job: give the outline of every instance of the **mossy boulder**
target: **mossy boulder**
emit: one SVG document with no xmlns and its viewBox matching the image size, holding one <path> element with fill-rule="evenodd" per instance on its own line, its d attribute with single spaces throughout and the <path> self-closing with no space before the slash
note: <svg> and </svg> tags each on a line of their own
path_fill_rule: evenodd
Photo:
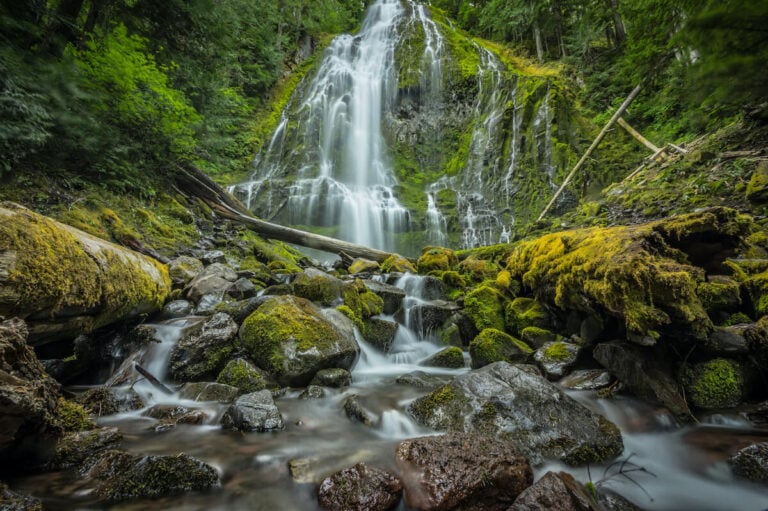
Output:
<svg viewBox="0 0 768 511">
<path fill-rule="evenodd" d="M 473 256 L 469 256 L 458 264 L 458 271 L 462 274 L 469 278 L 470 281 L 477 282 L 482 282 L 489 279 L 495 280 L 500 270 L 499 266 L 491 261 L 486 260 Z M 511 280 L 509 284 L 511 285 Z"/>
<path fill-rule="evenodd" d="M 382 314 L 384 307 L 384 300 L 374 292 L 369 289 L 361 279 L 355 279 L 355 281 L 344 283 L 342 293 L 344 305 L 350 308 L 354 315 L 362 320 L 378 314 Z"/>
<path fill-rule="evenodd" d="M 535 351 L 534 358 L 549 379 L 553 380 L 562 377 L 576 362 L 583 348 L 573 343 L 562 341 L 549 342 Z"/>
<path fill-rule="evenodd" d="M 12 203 L 3 202 L 0 209 L 0 316 L 26 318 L 29 329 L 29 342 L 34 345 L 63 338 L 73 338 L 77 335 L 122 320 L 159 310 L 171 291 L 171 281 L 166 267 L 155 260 L 50 219 Z"/>
<path fill-rule="evenodd" d="M 168 264 L 168 271 L 174 287 L 181 288 L 185 286 L 199 274 L 203 271 L 204 267 L 202 261 L 190 256 L 181 256 L 172 260 Z"/>
<path fill-rule="evenodd" d="M 463 350 L 455 346 L 451 346 L 443 349 L 421 362 L 421 365 L 431 367 L 450 368 L 455 369 L 465 367 L 464 360 L 464 354 Z"/>
<path fill-rule="evenodd" d="M 406 294 L 404 290 L 393 285 L 372 281 L 364 281 L 365 286 L 370 290 L 382 298 L 383 302 L 382 314 L 392 315 L 398 312 L 401 308 Z"/>
<path fill-rule="evenodd" d="M 331 306 L 341 301 L 343 284 L 341 280 L 320 270 L 313 268 L 308 268 L 304 272 L 297 274 L 293 282 L 293 290 L 295 295 L 309 300 L 325 306 Z"/>
<path fill-rule="evenodd" d="M 761 162 L 754 170 L 746 189 L 746 196 L 747 200 L 754 204 L 763 204 L 768 202 L 768 162 Z"/>
<path fill-rule="evenodd" d="M 379 318 L 371 317 L 362 322 L 363 327 L 361 333 L 366 341 L 384 353 L 388 353 L 394 341 L 399 326 L 396 322 Z"/>
<path fill-rule="evenodd" d="M 709 276 L 707 280 L 699 284 L 697 290 L 697 294 L 703 306 L 707 312 L 711 316 L 718 312 L 732 312 L 738 310 L 742 303 L 740 292 L 740 284 L 735 280 L 726 276 Z"/>
<path fill-rule="evenodd" d="M 267 390 L 262 390 L 240 396 L 234 403 L 230 405 L 221 418 L 222 427 L 226 429 L 234 429 L 244 432 L 263 432 L 284 429 L 283 417 L 274 402 L 272 394 Z"/>
<path fill-rule="evenodd" d="M 141 409 L 145 406 L 141 397 L 132 389 L 119 389 L 112 387 L 103 386 L 90 389 L 77 397 L 77 402 L 83 406 L 87 412 L 97 417 Z"/>
<path fill-rule="evenodd" d="M 175 380 L 180 382 L 199 381 L 212 381 L 236 351 L 238 326 L 227 313 L 218 312 L 185 335 L 172 350 L 169 365 L 169 374 Z"/>
<path fill-rule="evenodd" d="M 381 263 L 381 271 L 385 273 L 417 273 L 417 271 L 413 264 L 406 258 L 398 254 L 393 254 L 387 258 L 384 262 Z"/>
<path fill-rule="evenodd" d="M 505 331 L 505 307 L 507 303 L 507 299 L 496 289 L 489 285 L 482 285 L 475 288 L 466 295 L 464 302 L 464 311 L 467 316 L 472 322 L 479 332 L 487 328 L 492 328 L 501 331 Z"/>
<path fill-rule="evenodd" d="M 425 274 L 434 271 L 446 271 L 451 269 L 456 265 L 458 261 L 454 251 L 450 249 L 442 247 L 426 247 L 417 261 L 417 266 L 419 273 Z"/>
<path fill-rule="evenodd" d="M 469 349 L 472 367 L 476 369 L 485 366 L 494 362 L 503 361 L 513 363 L 526 363 L 533 353 L 533 349 L 523 342 L 506 333 L 496 329 L 488 328 L 482 331 L 477 337 L 470 342 Z"/>
<path fill-rule="evenodd" d="M 242 323 L 239 334 L 242 344 L 252 360 L 262 368 L 268 371 L 283 385 L 306 386 L 319 369 L 337 367 L 350 369 L 359 354 L 359 347 L 354 337 L 354 325 L 345 315 L 333 309 L 322 310 L 306 299 L 289 295 L 269 298 Z"/>
<path fill-rule="evenodd" d="M 239 357 L 228 362 L 218 375 L 216 379 L 216 383 L 225 384 L 237 388 L 240 394 L 246 394 L 269 388 L 273 388 L 277 386 L 276 381 L 272 378 L 268 372 L 256 366 L 247 360 Z"/>
<path fill-rule="evenodd" d="M 507 303 L 504 310 L 504 316 L 508 330 L 514 334 L 521 335 L 523 330 L 529 327 L 548 328 L 551 323 L 551 319 L 550 315 L 540 302 L 534 299 L 526 297 L 518 297 Z"/>
<path fill-rule="evenodd" d="M 545 458 L 556 458 L 571 464 L 597 463 L 609 460 L 621 454 L 623 447 L 620 431 L 613 423 L 580 404 L 544 378 L 530 372 L 524 367 L 501 362 L 455 377 L 451 382 L 416 400 L 409 406 L 408 412 L 420 424 L 439 430 L 476 432 L 514 442 L 534 464 Z"/>
<path fill-rule="evenodd" d="M 693 406 L 702 409 L 730 408 L 739 404 L 745 396 L 745 379 L 741 365 L 734 360 L 723 358 L 717 358 L 712 360 L 695 364 L 685 368 L 683 372 L 683 380 L 688 398 Z"/>
<path fill-rule="evenodd" d="M 378 262 L 362 258 L 356 258 L 348 268 L 348 272 L 351 274 L 366 273 L 374 273 L 380 271 L 381 268 Z"/>
<path fill-rule="evenodd" d="M 520 339 L 525 343 L 535 349 L 537 349 L 548 343 L 555 342 L 561 340 L 563 337 L 546 329 L 533 326 L 524 327 L 520 332 Z"/>
</svg>

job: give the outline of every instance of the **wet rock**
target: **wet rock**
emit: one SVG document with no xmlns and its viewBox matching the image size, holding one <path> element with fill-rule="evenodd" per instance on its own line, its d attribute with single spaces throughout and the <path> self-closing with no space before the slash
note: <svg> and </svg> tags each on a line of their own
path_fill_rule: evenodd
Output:
<svg viewBox="0 0 768 511">
<path fill-rule="evenodd" d="M 382 271 L 386 273 L 417 273 L 416 269 L 410 261 L 404 257 L 398 254 L 393 254 L 384 261 L 381 265 Z"/>
<path fill-rule="evenodd" d="M 449 318 L 460 309 L 456 303 L 442 300 L 434 300 L 436 301 L 418 303 L 412 306 L 408 312 L 410 316 L 410 324 L 416 329 L 420 335 L 424 336 L 439 329 Z"/>
<path fill-rule="evenodd" d="M 520 494 L 508 511 L 593 511 L 595 507 L 583 488 L 571 475 L 564 472 L 556 473 L 549 471 L 535 483 Z"/>
<path fill-rule="evenodd" d="M 749 324 L 743 324 L 727 327 L 715 327 L 707 339 L 704 344 L 708 350 L 716 354 L 731 355 L 743 355 L 749 353 L 748 341 L 746 337 L 748 332 L 753 326 Z"/>
<path fill-rule="evenodd" d="M 57 402 L 60 391 L 59 385 L 48 375 L 32 349 L 26 342 L 28 333 L 26 325 L 22 320 L 16 318 L 0 322 L 0 454 L 10 456 L 10 451 L 24 441 L 36 442 L 38 437 L 55 435 L 60 430 L 56 423 Z"/>
<path fill-rule="evenodd" d="M 597 390 L 608 387 L 613 381 L 613 378 L 609 372 L 598 369 L 587 369 L 574 371 L 561 379 L 558 383 L 563 387 L 572 390 Z"/>
<path fill-rule="evenodd" d="M 402 375 L 396 378 L 396 383 L 413 387 L 427 389 L 435 388 L 446 383 L 446 378 L 441 376 L 428 374 L 421 371 L 413 371 L 413 372 Z"/>
<path fill-rule="evenodd" d="M 504 332 L 491 328 L 486 328 L 469 344 L 469 351 L 471 358 L 471 366 L 476 369 L 487 365 L 494 362 L 503 361 L 513 363 L 526 363 L 534 352 L 528 345 Z"/>
<path fill-rule="evenodd" d="M 15 492 L 9 489 L 4 483 L 0 482 L 0 509 L 3 511 L 43 511 L 43 507 L 40 500 L 31 496 Z"/>
<path fill-rule="evenodd" d="M 325 398 L 326 394 L 325 390 L 323 387 L 316 385 L 310 385 L 299 395 L 299 399 L 320 399 Z"/>
<path fill-rule="evenodd" d="M 533 473 L 528 461 L 520 450 L 511 442 L 487 437 L 480 434 L 453 432 L 442 436 L 434 436 L 412 439 L 401 442 L 396 449 L 396 459 L 404 484 L 406 501 L 412 508 L 426 510 L 470 509 L 475 510 L 506 510 L 520 493 L 533 483 Z"/>
<path fill-rule="evenodd" d="M 315 268 L 307 268 L 304 272 L 297 275 L 293 282 L 293 289 L 295 295 L 326 306 L 331 306 L 340 302 L 342 297 L 343 282 L 339 279 L 327 273 Z"/>
<path fill-rule="evenodd" d="M 380 266 L 378 262 L 362 258 L 356 258 L 349 267 L 347 271 L 351 274 L 364 273 L 374 273 L 380 271 Z"/>
<path fill-rule="evenodd" d="M 396 322 L 374 317 L 363 320 L 363 330 L 361 333 L 366 341 L 384 353 L 388 353 L 393 343 L 399 326 Z"/>
<path fill-rule="evenodd" d="M 402 496 L 403 484 L 395 475 L 390 472 L 360 463 L 338 472 L 324 479 L 320 485 L 318 492 L 318 499 L 321 506 L 330 511 L 384 511 L 392 509 L 398 504 Z"/>
<path fill-rule="evenodd" d="M 230 403 L 240 394 L 240 390 L 236 387 L 220 383 L 206 382 L 198 382 L 196 383 L 186 383 L 179 389 L 178 394 L 181 399 L 187 399 L 197 401 L 213 401 L 221 403 Z"/>
<path fill-rule="evenodd" d="M 624 341 L 614 341 L 598 344 L 593 351 L 593 357 L 604 367 L 617 377 L 629 390 L 642 399 L 665 405 L 679 420 L 688 421 L 692 420 L 692 414 L 673 375 L 673 371 L 668 362 L 672 358 L 664 353 L 654 349 L 637 346 Z"/>
<path fill-rule="evenodd" d="M 531 326 L 523 329 L 520 333 L 520 339 L 525 343 L 535 349 L 539 349 L 546 344 L 556 342 L 562 340 L 562 336 L 542 328 Z"/>
<path fill-rule="evenodd" d="M 267 300 L 272 297 L 268 295 L 262 295 L 249 298 L 244 300 L 240 300 L 223 304 L 219 308 L 219 312 L 225 312 L 231 316 L 235 322 L 239 325 L 253 312 Z"/>
<path fill-rule="evenodd" d="M 408 411 L 418 423 L 438 430 L 480 432 L 515 442 L 531 461 L 537 463 L 544 457 L 559 459 L 571 464 L 578 464 L 605 461 L 621 454 L 623 445 L 619 430 L 614 424 L 575 401 L 553 384 L 525 368 L 503 362 L 497 362 L 483 368 L 455 377 L 451 382 L 416 400 L 409 406 Z"/>
<path fill-rule="evenodd" d="M 751 445 L 740 450 L 727 460 L 734 474 L 742 478 L 761 484 L 768 485 L 768 442 L 765 442 Z"/>
<path fill-rule="evenodd" d="M 249 361 L 242 358 L 238 358 L 228 362 L 217 378 L 218 383 L 225 384 L 237 388 L 240 394 L 245 394 L 255 392 L 269 388 L 275 388 L 277 384 L 270 374 L 262 369 L 256 366 Z"/>
<path fill-rule="evenodd" d="M 182 453 L 176 456 L 164 455 L 136 455 L 125 452 L 113 450 L 107 452 L 91 466 L 86 475 L 94 481 L 96 494 L 112 502 L 134 498 L 158 498 L 189 491 L 203 491 L 219 486 L 219 474 L 213 467 L 195 458 Z"/>
<path fill-rule="evenodd" d="M 717 358 L 708 361 L 696 363 L 686 367 L 683 372 L 683 382 L 687 396 L 693 406 L 703 409 L 713 409 L 734 407 L 739 404 L 746 394 L 745 385 L 745 378 L 741 365 L 734 360 L 723 358 Z"/>
<path fill-rule="evenodd" d="M 451 346 L 443 349 L 431 356 L 421 362 L 420 365 L 431 367 L 452 368 L 464 368 L 464 352 L 460 348 Z"/>
<path fill-rule="evenodd" d="M 383 314 L 392 315 L 396 313 L 402 306 L 405 295 L 405 291 L 395 286 L 374 281 L 365 281 L 365 286 L 370 290 L 382 298 L 384 303 L 383 310 Z"/>
<path fill-rule="evenodd" d="M 263 432 L 283 429 L 284 425 L 283 418 L 274 402 L 272 395 L 267 389 L 240 396 L 227 410 L 222 417 L 221 423 L 224 428 L 235 429 L 245 432 Z"/>
<path fill-rule="evenodd" d="M 197 304 L 205 295 L 213 295 L 221 297 L 231 285 L 238 278 L 236 272 L 227 266 L 219 263 L 214 263 L 207 267 L 190 282 L 186 286 L 183 291 L 186 297 Z"/>
<path fill-rule="evenodd" d="M 217 277 L 230 282 L 235 282 L 238 278 L 237 272 L 225 263 L 212 263 L 204 268 L 197 278 L 203 278 L 212 276 Z"/>
<path fill-rule="evenodd" d="M 199 327 L 182 338 L 174 348 L 170 358 L 169 373 L 172 378 L 178 381 L 199 381 L 214 378 L 225 365 L 228 357 L 232 354 L 238 329 L 237 325 L 230 316 L 224 313 L 216 313 Z"/>
<path fill-rule="evenodd" d="M 96 456 L 109 449 L 114 449 L 122 439 L 122 435 L 117 428 L 99 428 L 97 429 L 68 433 L 58 440 L 55 449 L 53 458 L 47 467 L 52 470 L 59 470 L 79 466 L 88 459 Z"/>
<path fill-rule="evenodd" d="M 192 303 L 186 300 L 174 300 L 169 302 L 164 306 L 160 317 L 163 319 L 171 319 L 183 317 L 191 315 L 194 307 Z"/>
<path fill-rule="evenodd" d="M 140 396 L 132 388 L 124 389 L 119 389 L 107 387 L 98 387 L 88 390 L 76 398 L 76 401 L 82 405 L 88 412 L 98 417 L 103 416 L 140 409 L 144 407 L 144 403 Z"/>
<path fill-rule="evenodd" d="M 197 305 L 194 310 L 194 315 L 203 316 L 209 316 L 213 314 L 217 311 L 218 307 L 224 300 L 224 294 L 216 292 L 218 293 L 206 294 L 199 298 Z"/>
<path fill-rule="evenodd" d="M 231 297 L 240 300 L 247 299 L 255 296 L 257 292 L 256 286 L 249 280 L 245 278 L 239 278 L 226 290 L 226 294 Z"/>
<path fill-rule="evenodd" d="M 354 422 L 359 422 L 366 426 L 373 426 L 379 419 L 371 412 L 365 409 L 360 402 L 359 395 L 353 394 L 348 397 L 344 402 L 343 409 L 347 417 Z"/>
<path fill-rule="evenodd" d="M 340 312 L 334 309 L 322 310 L 308 300 L 293 296 L 271 297 L 246 319 L 240 329 L 239 335 L 243 345 L 251 359 L 274 376 L 281 385 L 306 386 L 320 369 L 336 367 L 346 369 L 351 368 L 359 353 L 359 347 L 355 338 L 354 324 Z"/>
<path fill-rule="evenodd" d="M 555 342 L 546 344 L 535 352 L 534 358 L 549 379 L 557 379 L 563 376 L 576 362 L 582 349 L 581 347 L 575 344 L 562 341 Z"/>
<path fill-rule="evenodd" d="M 145 411 L 143 415 L 159 420 L 159 424 L 155 425 L 153 429 L 158 432 L 166 431 L 174 428 L 179 424 L 187 424 L 198 425 L 204 423 L 208 416 L 203 410 L 193 409 L 178 405 L 156 405 Z"/>
<path fill-rule="evenodd" d="M 201 257 L 202 262 L 207 266 L 216 263 L 226 263 L 226 258 L 224 252 L 220 250 L 212 250 L 214 251 L 205 252 Z"/>
<path fill-rule="evenodd" d="M 437 336 L 443 344 L 460 347 L 468 347 L 470 343 L 479 333 L 471 319 L 462 311 L 458 311 L 451 316 L 441 327 L 437 332 Z"/>
<path fill-rule="evenodd" d="M 341 388 L 351 385 L 352 379 L 350 372 L 345 369 L 337 368 L 330 368 L 328 369 L 323 369 L 317 372 L 311 381 L 311 385 L 316 385 L 335 388 Z"/>
<path fill-rule="evenodd" d="M 181 256 L 168 262 L 168 271 L 174 287 L 181 288 L 185 286 L 197 276 L 205 268 L 201 260 L 188 256 Z"/>
</svg>

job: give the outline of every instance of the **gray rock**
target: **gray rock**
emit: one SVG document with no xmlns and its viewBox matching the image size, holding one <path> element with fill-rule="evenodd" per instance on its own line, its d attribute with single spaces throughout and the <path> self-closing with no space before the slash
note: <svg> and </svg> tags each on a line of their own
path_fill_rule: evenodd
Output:
<svg viewBox="0 0 768 511">
<path fill-rule="evenodd" d="M 110 449 L 114 449 L 122 439 L 122 435 L 117 428 L 113 427 L 67 433 L 57 441 L 53 458 L 46 468 L 53 470 L 58 470 L 80 466 L 88 459 L 96 456 Z"/>
<path fill-rule="evenodd" d="M 225 365 L 229 356 L 233 351 L 238 328 L 236 323 L 226 313 L 216 313 L 208 320 L 181 339 L 173 349 L 170 359 L 169 372 L 172 378 L 178 381 L 203 381 L 213 379 Z"/>
<path fill-rule="evenodd" d="M 201 257 L 202 262 L 206 265 L 210 265 L 216 263 L 226 263 L 226 258 L 224 252 L 220 250 L 215 250 L 204 253 Z"/>
<path fill-rule="evenodd" d="M 362 334 L 365 340 L 384 353 L 388 353 L 395 338 L 399 326 L 396 322 L 374 317 L 364 319 Z"/>
<path fill-rule="evenodd" d="M 311 381 L 311 385 L 316 385 L 337 388 L 345 387 L 351 385 L 352 379 L 350 372 L 345 369 L 339 368 L 330 368 L 328 369 L 323 369 L 317 372 Z"/>
<path fill-rule="evenodd" d="M 575 344 L 563 341 L 556 341 L 558 342 L 548 343 L 535 351 L 534 358 L 549 379 L 557 379 L 563 376 L 576 362 L 582 350 L 581 347 Z"/>
<path fill-rule="evenodd" d="M 530 373 L 527 369 L 504 362 L 498 362 L 456 377 L 449 383 L 410 404 L 408 411 L 418 423 L 439 430 L 479 432 L 515 442 L 533 463 L 538 463 L 543 457 L 559 459 L 571 464 L 577 464 L 606 461 L 622 453 L 623 443 L 618 428 L 602 416 L 593 412 L 567 395 L 559 388 L 542 377 Z"/>
<path fill-rule="evenodd" d="M 144 407 L 144 403 L 140 396 L 132 388 L 124 389 L 118 389 L 104 386 L 90 389 L 78 396 L 76 400 L 90 413 L 98 417 L 103 416 L 140 409 Z"/>
<path fill-rule="evenodd" d="M 359 422 L 366 426 L 373 426 L 379 419 L 371 412 L 365 409 L 360 402 L 359 396 L 355 394 L 351 394 L 344 402 L 343 409 L 347 417 L 354 422 Z"/>
<path fill-rule="evenodd" d="M 3 511 L 43 511 L 43 507 L 40 500 L 31 496 L 15 492 L 9 489 L 4 483 L 0 482 L 0 508 Z"/>
<path fill-rule="evenodd" d="M 728 459 L 728 463 L 735 475 L 763 485 L 768 485 L 768 442 L 764 442 L 751 445 L 740 450 Z"/>
<path fill-rule="evenodd" d="M 186 383 L 178 390 L 179 398 L 197 401 L 213 401 L 221 403 L 231 403 L 240 393 L 239 389 L 233 386 L 220 383 L 208 382 L 198 382 L 194 383 Z"/>
<path fill-rule="evenodd" d="M 166 455 L 136 455 L 125 452 L 112 450 L 107 452 L 91 466 L 85 475 L 96 483 L 95 493 L 101 497 L 113 501 L 147 497 L 152 498 L 163 497 L 189 491 L 203 491 L 219 486 L 219 474 L 213 467 L 197 459 L 182 453 L 176 456 Z"/>
<path fill-rule="evenodd" d="M 214 276 L 230 282 L 235 282 L 238 278 L 237 272 L 229 266 L 225 264 L 216 262 L 206 266 L 197 278 L 202 278 Z"/>
<path fill-rule="evenodd" d="M 608 387 L 614 380 L 610 373 L 606 371 L 598 369 L 587 369 L 574 371 L 561 379 L 558 383 L 563 387 L 572 390 L 597 390 Z"/>
<path fill-rule="evenodd" d="M 191 315 L 194 307 L 192 303 L 186 300 L 174 300 L 167 303 L 163 308 L 161 315 L 161 319 L 173 319 Z"/>
<path fill-rule="evenodd" d="M 384 302 L 383 314 L 392 315 L 396 313 L 402 306 L 405 295 L 405 291 L 395 286 L 374 281 L 365 281 L 365 286 L 370 290 L 382 298 Z"/>
<path fill-rule="evenodd" d="M 194 311 L 194 315 L 205 316 L 209 316 L 216 312 L 217 308 L 224 300 L 224 295 L 220 293 L 204 294 L 198 301 L 197 306 Z"/>
<path fill-rule="evenodd" d="M 227 410 L 222 417 L 221 423 L 224 428 L 235 429 L 246 432 L 254 431 L 263 432 L 283 429 L 284 425 L 283 418 L 274 402 L 272 395 L 267 389 L 240 396 Z"/>
<path fill-rule="evenodd" d="M 525 456 L 512 442 L 491 438 L 480 434 L 453 432 L 442 436 L 430 436 L 403 441 L 396 447 L 396 460 L 404 481 L 406 501 L 411 508 L 437 510 L 461 509 L 472 510 L 505 511 L 520 493 L 533 482 L 533 472 Z"/>
<path fill-rule="evenodd" d="M 238 278 L 226 291 L 227 295 L 239 300 L 250 298 L 255 296 L 257 292 L 256 286 L 249 279 L 243 278 Z"/>
<path fill-rule="evenodd" d="M 715 327 L 707 339 L 704 344 L 708 350 L 716 354 L 731 355 L 744 355 L 749 353 L 749 348 L 746 333 L 754 326 L 750 324 L 742 324 L 728 327 Z"/>
<path fill-rule="evenodd" d="M 598 344 L 593 351 L 593 357 L 627 386 L 629 390 L 642 399 L 665 405 L 679 420 L 690 421 L 693 417 L 676 380 L 673 376 L 674 372 L 667 361 L 672 359 L 667 354 L 650 348 L 636 346 L 627 342 L 619 341 Z"/>
<path fill-rule="evenodd" d="M 443 349 L 424 360 L 420 362 L 420 365 L 430 367 L 436 367 L 457 369 L 465 367 L 464 353 L 460 348 L 453 346 Z"/>
<path fill-rule="evenodd" d="M 408 321 L 412 327 L 423 336 L 436 331 L 441 328 L 443 324 L 457 312 L 461 308 L 455 303 L 442 300 L 434 300 L 436 301 L 418 303 L 410 307 L 408 313 L 410 317 Z"/>
<path fill-rule="evenodd" d="M 209 275 L 194 279 L 184 290 L 185 295 L 191 302 L 198 303 L 206 295 L 218 296 L 220 302 L 222 297 L 232 283 L 215 275 Z"/>
<path fill-rule="evenodd" d="M 396 378 L 396 383 L 423 389 L 432 389 L 445 384 L 447 382 L 447 378 L 443 376 L 428 374 L 421 371 L 413 371 L 413 372 L 402 375 Z"/>
<path fill-rule="evenodd" d="M 237 388 L 239 394 L 245 394 L 259 391 L 265 389 L 269 389 L 277 387 L 277 383 L 269 373 L 251 363 L 251 362 L 242 358 L 239 358 L 229 361 L 219 374 L 216 380 L 219 383 Z"/>
<path fill-rule="evenodd" d="M 310 385 L 297 397 L 300 399 L 321 399 L 326 397 L 326 393 L 323 387 L 316 385 Z"/>
<path fill-rule="evenodd" d="M 198 259 L 188 256 L 181 256 L 168 262 L 168 270 L 174 287 L 184 287 L 198 275 L 204 268 L 203 263 Z"/>
<path fill-rule="evenodd" d="M 340 471 L 324 479 L 320 485 L 318 492 L 318 500 L 321 506 L 329 511 L 386 511 L 394 508 L 400 501 L 403 489 L 403 485 L 399 478 L 390 472 L 368 466 L 362 463 L 358 463 L 354 466 Z"/>
<path fill-rule="evenodd" d="M 517 498 L 508 511 L 592 511 L 594 508 L 591 500 L 583 488 L 571 475 L 564 472 L 556 473 L 549 471 L 531 486 L 524 490 Z"/>
</svg>

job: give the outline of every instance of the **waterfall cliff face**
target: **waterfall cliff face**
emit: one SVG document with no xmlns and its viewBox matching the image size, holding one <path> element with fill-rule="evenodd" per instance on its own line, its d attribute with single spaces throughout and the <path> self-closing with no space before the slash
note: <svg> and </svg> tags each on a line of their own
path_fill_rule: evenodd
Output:
<svg viewBox="0 0 768 511">
<path fill-rule="evenodd" d="M 572 113 L 556 77 L 521 73 L 503 57 L 455 30 L 441 13 L 411 0 L 377 0 L 369 9 L 358 34 L 337 36 L 327 49 L 314 74 L 298 87 L 269 140 L 256 159 L 253 179 L 233 188 L 258 216 L 371 246 L 412 255 L 428 243 L 464 248 L 507 241 L 516 221 L 534 218 L 564 175 L 577 138 L 571 124 Z"/>
</svg>

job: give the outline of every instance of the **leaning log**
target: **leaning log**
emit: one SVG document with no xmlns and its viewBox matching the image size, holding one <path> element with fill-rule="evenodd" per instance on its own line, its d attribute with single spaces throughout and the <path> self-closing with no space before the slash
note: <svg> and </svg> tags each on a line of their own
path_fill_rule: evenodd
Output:
<svg viewBox="0 0 768 511">
<path fill-rule="evenodd" d="M 392 255 L 388 252 L 317 234 L 279 225 L 256 218 L 247 209 L 243 204 L 200 171 L 196 169 L 177 167 L 177 185 L 182 193 L 200 198 L 220 216 L 244 225 L 258 234 L 271 239 L 338 254 L 344 253 L 349 256 L 365 258 L 379 262 L 383 261 Z"/>
</svg>

